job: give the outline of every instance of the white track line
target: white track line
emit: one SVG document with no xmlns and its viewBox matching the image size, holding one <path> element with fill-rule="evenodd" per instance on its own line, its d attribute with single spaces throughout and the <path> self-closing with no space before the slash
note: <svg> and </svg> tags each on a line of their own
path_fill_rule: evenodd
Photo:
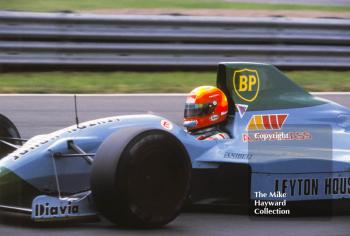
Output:
<svg viewBox="0 0 350 236">
<path fill-rule="evenodd" d="M 350 95 L 350 92 L 311 92 L 311 94 L 316 95 Z"/>
<path fill-rule="evenodd" d="M 182 97 L 188 95 L 185 93 L 136 93 L 134 94 L 130 93 L 128 94 L 124 93 L 122 94 L 77 94 L 77 96 L 84 97 Z M 74 96 L 74 94 L 0 94 L 0 97 L 69 97 Z M 350 92 L 313 92 L 310 94 L 317 95 L 350 95 Z"/>
<path fill-rule="evenodd" d="M 163 93 L 139 93 L 135 94 L 129 93 L 131 94 L 77 94 L 77 96 L 84 97 L 167 97 L 172 96 L 176 97 L 178 96 L 182 97 L 188 95 L 184 93 L 171 93 L 167 94 Z M 74 94 L 0 94 L 0 97 L 69 97 L 74 96 Z"/>
</svg>

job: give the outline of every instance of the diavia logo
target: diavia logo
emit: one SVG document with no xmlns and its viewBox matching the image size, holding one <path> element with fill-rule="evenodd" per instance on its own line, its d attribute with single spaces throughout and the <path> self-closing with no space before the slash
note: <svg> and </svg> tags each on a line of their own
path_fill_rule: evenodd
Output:
<svg viewBox="0 0 350 236">
<path fill-rule="evenodd" d="M 259 76 L 257 70 L 245 69 L 241 69 L 243 70 L 236 70 L 233 75 L 233 85 L 235 92 L 239 98 L 240 97 L 243 100 L 247 102 L 253 102 L 257 97 L 259 93 L 260 85 L 260 81 Z"/>
<path fill-rule="evenodd" d="M 246 129 L 247 131 L 264 130 L 277 130 L 282 128 L 286 120 L 287 120 L 288 114 L 269 114 L 265 115 L 253 115 L 249 121 L 247 126 Z"/>
<path fill-rule="evenodd" d="M 71 201 L 70 203 L 69 201 L 67 205 L 55 206 L 50 206 L 50 204 L 48 203 L 40 204 L 36 204 L 34 210 L 35 208 L 35 215 L 36 217 L 45 216 L 59 216 L 66 215 L 75 214 L 79 213 L 79 206 L 77 205 L 72 205 Z"/>
</svg>

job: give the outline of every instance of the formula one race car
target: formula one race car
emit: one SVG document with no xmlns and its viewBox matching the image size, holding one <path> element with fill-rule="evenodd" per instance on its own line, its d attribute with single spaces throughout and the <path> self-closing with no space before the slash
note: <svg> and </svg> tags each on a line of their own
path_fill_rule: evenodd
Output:
<svg viewBox="0 0 350 236">
<path fill-rule="evenodd" d="M 28 140 L 22 140 L 15 126 L 5 116 L 0 116 L 0 206 L 1 210 L 29 213 L 34 221 L 47 221 L 77 219 L 102 216 L 115 223 L 135 227 L 158 227 L 166 224 L 176 217 L 186 202 L 197 205 L 223 206 L 244 205 L 251 207 L 255 215 L 288 214 L 293 204 L 325 206 L 326 202 L 336 203 L 345 202 L 350 198 L 350 110 L 338 104 L 314 97 L 293 83 L 277 69 L 271 65 L 250 63 L 219 63 L 217 85 L 226 94 L 229 104 L 229 117 L 224 127 L 232 139 L 218 140 L 197 140 L 183 129 L 165 118 L 153 115 L 136 115 L 109 117 L 76 125 L 45 135 L 36 136 Z"/>
</svg>

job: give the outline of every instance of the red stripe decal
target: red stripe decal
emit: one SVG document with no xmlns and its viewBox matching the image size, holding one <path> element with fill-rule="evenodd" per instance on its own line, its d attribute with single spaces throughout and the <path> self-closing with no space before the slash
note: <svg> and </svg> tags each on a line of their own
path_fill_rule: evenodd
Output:
<svg viewBox="0 0 350 236">
<path fill-rule="evenodd" d="M 278 124 L 277 117 L 277 115 L 270 115 L 270 118 L 272 129 L 279 129 L 280 128 Z"/>
<path fill-rule="evenodd" d="M 271 127 L 269 117 L 268 115 L 263 115 L 262 118 L 263 118 L 263 122 L 265 129 L 271 129 Z"/>
<path fill-rule="evenodd" d="M 281 114 L 283 115 L 278 115 L 278 123 L 280 128 L 282 128 L 286 120 L 287 116 L 286 114 Z"/>
</svg>

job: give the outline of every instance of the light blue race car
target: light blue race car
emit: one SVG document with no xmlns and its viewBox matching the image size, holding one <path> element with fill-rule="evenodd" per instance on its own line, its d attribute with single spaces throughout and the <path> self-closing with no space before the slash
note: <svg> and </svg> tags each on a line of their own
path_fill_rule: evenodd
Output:
<svg viewBox="0 0 350 236">
<path fill-rule="evenodd" d="M 36 136 L 28 140 L 21 139 L 15 125 L 4 116 L 0 116 L 0 209 L 29 214 L 34 221 L 48 221 L 93 218 L 102 216 L 118 224 L 133 227 L 158 227 L 167 224 L 177 216 L 185 204 L 211 206 L 245 206 L 253 215 L 289 215 L 297 211 L 298 205 L 302 204 L 304 210 L 311 206 L 332 211 L 337 204 L 343 209 L 349 205 L 350 189 L 350 110 L 336 103 L 314 97 L 296 85 L 272 65 L 252 63 L 219 63 L 217 85 L 226 94 L 229 104 L 229 115 L 223 129 L 230 134 L 231 139 L 206 141 L 198 140 L 183 129 L 165 118 L 153 115 L 137 115 L 108 117 L 79 124 L 48 134 Z"/>
</svg>

